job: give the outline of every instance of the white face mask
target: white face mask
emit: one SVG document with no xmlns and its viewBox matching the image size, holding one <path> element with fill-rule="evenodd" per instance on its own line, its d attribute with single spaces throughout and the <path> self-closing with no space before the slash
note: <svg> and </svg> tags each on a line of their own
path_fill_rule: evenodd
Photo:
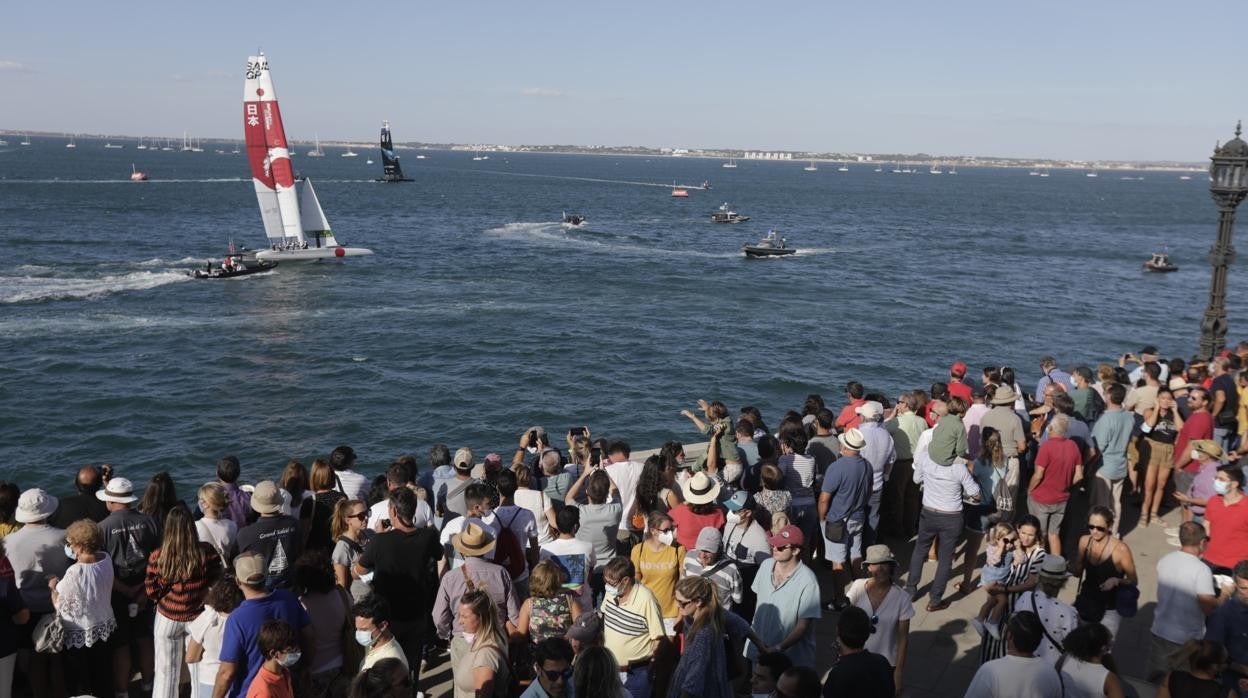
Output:
<svg viewBox="0 0 1248 698">
<path fill-rule="evenodd" d="M 375 639 L 370 630 L 355 630 L 355 639 L 357 643 L 364 647 L 369 647 L 374 643 Z"/>
<path fill-rule="evenodd" d="M 287 654 L 280 662 L 283 666 L 288 668 L 293 666 L 298 663 L 301 657 L 301 652 L 295 651 Z"/>
<path fill-rule="evenodd" d="M 1229 490 L 1229 483 L 1219 480 L 1214 480 L 1213 484 L 1215 492 L 1219 495 L 1225 495 Z"/>
<path fill-rule="evenodd" d="M 659 533 L 657 537 L 658 540 L 665 545 L 669 546 L 673 544 L 674 538 L 674 534 L 670 531 L 665 531 Z"/>
<path fill-rule="evenodd" d="M 359 577 L 360 581 L 370 585 L 374 577 L 375 573 L 374 571 L 370 571 L 363 574 Z"/>
<path fill-rule="evenodd" d="M 1190 458 L 1193 460 L 1199 460 L 1199 456 L 1200 452 L 1196 450 L 1192 450 L 1190 453 Z"/>
<path fill-rule="evenodd" d="M 77 556 L 72 547 L 67 544 L 64 547 L 64 551 L 67 557 L 72 560 L 76 560 Z"/>
<path fill-rule="evenodd" d="M 604 591 L 606 595 L 610 597 L 617 597 L 619 593 L 619 589 L 616 585 L 604 584 Z"/>
<path fill-rule="evenodd" d="M 727 523 L 732 524 L 737 524 L 741 522 L 741 517 L 739 513 L 735 512 L 727 512 L 726 517 Z"/>
<path fill-rule="evenodd" d="M 476 634 L 464 631 L 461 634 L 466 643 L 471 646 L 475 640 Z"/>
</svg>

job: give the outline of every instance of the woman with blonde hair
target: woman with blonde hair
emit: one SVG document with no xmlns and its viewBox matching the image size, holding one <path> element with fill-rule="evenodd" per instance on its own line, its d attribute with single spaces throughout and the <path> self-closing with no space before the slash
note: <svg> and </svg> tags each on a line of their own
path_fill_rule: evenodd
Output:
<svg viewBox="0 0 1248 698">
<path fill-rule="evenodd" d="M 605 698 L 631 698 L 620 679 L 620 667 L 611 651 L 600 645 L 587 647 L 576 658 L 573 668 L 573 685 L 578 695 Z"/>
<path fill-rule="evenodd" d="M 683 650 L 670 682 L 668 695 L 677 698 L 684 696 L 698 696 L 704 698 L 731 698 L 733 691 L 729 680 L 728 659 L 723 640 L 725 629 L 724 615 L 715 584 L 702 577 L 685 577 L 676 586 L 676 600 L 683 623 Z"/>
<path fill-rule="evenodd" d="M 454 686 L 454 698 L 503 698 L 509 694 L 509 672 L 507 652 L 507 640 L 497 606 L 486 591 L 475 589 L 462 594 L 458 608 L 459 617 L 463 630 L 463 638 L 470 648 L 453 668 Z"/>
<path fill-rule="evenodd" d="M 331 525 L 334 509 L 338 501 L 344 500 L 348 497 L 335 487 L 338 481 L 335 472 L 324 459 L 316 459 L 312 465 L 310 485 L 313 491 L 313 509 L 305 549 L 312 550 L 331 550 L 334 540 L 331 534 Z"/>
<path fill-rule="evenodd" d="M 236 541 L 238 529 L 234 521 L 228 517 L 228 499 L 225 489 L 220 483 L 213 482 L 202 485 L 198 492 L 198 505 L 204 516 L 194 523 L 200 541 L 211 544 L 221 558 L 223 565 L 229 566 L 236 552 Z"/>
<path fill-rule="evenodd" d="M 210 588 L 222 572 L 222 563 L 213 545 L 200 541 L 189 511 L 184 506 L 176 506 L 166 515 L 161 545 L 149 555 L 145 583 L 146 594 L 156 605 L 154 628 L 155 667 L 152 694 L 154 698 L 178 698 L 180 669 L 183 664 L 188 625 L 204 610 L 204 602 Z"/>
<path fill-rule="evenodd" d="M 112 560 L 103 551 L 103 536 L 98 526 L 88 518 L 72 523 L 65 533 L 67 555 L 75 561 L 65 572 L 64 578 L 50 577 L 48 581 L 52 604 L 64 627 L 64 664 L 66 671 L 65 681 L 73 694 L 109 695 L 112 691 L 111 648 L 107 642 L 118 626 L 110 603 L 114 577 Z"/>
<path fill-rule="evenodd" d="M 551 560 L 543 560 L 535 566 L 530 576 L 530 596 L 520 607 L 516 630 L 519 637 L 527 634 L 533 646 L 550 637 L 563 637 L 583 610 L 577 598 L 563 587 L 565 577 L 560 567 Z"/>
<path fill-rule="evenodd" d="M 373 534 L 367 526 L 369 510 L 365 501 L 342 499 L 335 506 L 331 526 L 331 534 L 335 542 L 331 558 L 337 585 L 350 591 L 354 601 L 358 602 L 371 592 L 370 579 L 361 578 L 354 570 L 354 565 L 365 549 Z"/>
</svg>

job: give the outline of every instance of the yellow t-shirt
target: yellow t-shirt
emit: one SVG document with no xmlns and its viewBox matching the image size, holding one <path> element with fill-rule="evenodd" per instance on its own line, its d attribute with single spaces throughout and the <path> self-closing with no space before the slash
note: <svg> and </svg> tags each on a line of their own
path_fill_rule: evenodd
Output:
<svg viewBox="0 0 1248 698">
<path fill-rule="evenodd" d="M 676 618 L 679 614 L 675 594 L 675 587 L 680 577 L 686 552 L 682 545 L 676 544 L 664 547 L 661 551 L 655 552 L 643 542 L 633 546 L 630 557 L 637 572 L 637 581 L 643 583 L 652 591 L 660 606 L 663 618 Z"/>
<path fill-rule="evenodd" d="M 14 523 L 0 522 L 0 539 L 22 528 L 22 524 L 18 523 Z"/>
</svg>

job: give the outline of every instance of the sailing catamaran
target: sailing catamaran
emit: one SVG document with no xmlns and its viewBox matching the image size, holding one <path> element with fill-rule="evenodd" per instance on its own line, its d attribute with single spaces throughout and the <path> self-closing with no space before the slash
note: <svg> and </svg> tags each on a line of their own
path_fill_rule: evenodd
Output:
<svg viewBox="0 0 1248 698">
<path fill-rule="evenodd" d="M 305 261 L 374 254 L 370 249 L 343 247 L 337 241 L 326 219 L 310 181 L 305 178 L 298 182 L 298 193 L 290 159 L 290 153 L 266 57 L 262 55 L 249 57 L 245 77 L 244 108 L 243 119 L 247 152 L 256 193 L 270 249 L 255 252 L 255 258 L 261 262 Z"/>
<path fill-rule="evenodd" d="M 395 153 L 388 121 L 383 121 L 380 137 L 380 145 L 383 161 L 383 176 L 375 181 L 386 182 L 409 182 L 414 181 L 404 176 L 400 166 L 398 155 Z"/>
</svg>

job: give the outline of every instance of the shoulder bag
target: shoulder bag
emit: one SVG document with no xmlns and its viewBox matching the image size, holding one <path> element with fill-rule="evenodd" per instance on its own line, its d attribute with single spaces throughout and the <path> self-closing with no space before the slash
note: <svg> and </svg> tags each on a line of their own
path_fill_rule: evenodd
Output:
<svg viewBox="0 0 1248 698">
<path fill-rule="evenodd" d="M 1038 609 L 1037 597 L 1038 593 L 1035 589 L 1031 589 L 1031 601 L 1032 609 L 1040 621 L 1045 638 L 1056 648 L 1059 653 L 1064 654 L 1065 651 L 1063 645 L 1055 639 L 1049 632 L 1042 619 Z"/>
<path fill-rule="evenodd" d="M 57 612 L 54 610 L 40 618 L 32 632 L 32 641 L 37 652 L 46 653 L 59 653 L 64 647 L 65 632 L 62 619 Z"/>
<path fill-rule="evenodd" d="M 824 536 L 830 542 L 837 544 L 845 542 L 847 532 L 846 528 L 850 512 L 844 517 L 835 521 L 824 521 Z M 864 471 L 867 483 L 866 494 L 869 500 L 871 493 L 872 480 L 871 465 L 864 459 L 865 466 Z"/>
</svg>

